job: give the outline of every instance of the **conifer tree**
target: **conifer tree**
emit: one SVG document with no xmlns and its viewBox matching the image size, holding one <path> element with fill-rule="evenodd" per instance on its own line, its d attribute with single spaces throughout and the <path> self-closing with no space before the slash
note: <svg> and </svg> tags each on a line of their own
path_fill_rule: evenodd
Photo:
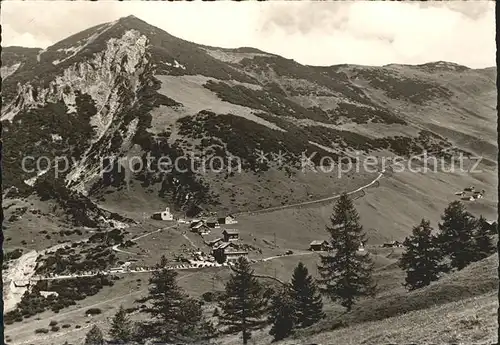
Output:
<svg viewBox="0 0 500 345">
<path fill-rule="evenodd" d="M 194 330 L 201 320 L 201 308 L 199 304 L 188 298 L 177 284 L 177 272 L 167 268 L 167 259 L 163 256 L 159 264 L 155 266 L 156 270 L 152 272 L 152 276 L 149 281 L 150 285 L 148 299 L 152 305 L 145 311 L 152 315 L 153 319 L 142 324 L 141 327 L 141 332 L 158 338 L 163 341 L 169 341 L 192 335 Z"/>
<path fill-rule="evenodd" d="M 474 238 L 474 233 L 477 223 L 475 219 L 469 212 L 465 211 L 464 205 L 459 201 L 453 201 L 448 206 L 441 217 L 443 222 L 438 224 L 440 232 L 438 235 L 438 243 L 443 256 L 449 257 L 449 261 L 448 269 L 462 269 L 475 260 L 476 256 L 476 244 Z"/>
<path fill-rule="evenodd" d="M 433 230 L 429 221 L 422 219 L 419 225 L 415 226 L 412 231 L 412 235 L 406 238 L 403 243 L 405 251 L 397 264 L 406 272 L 405 284 L 402 284 L 409 290 L 414 290 L 428 285 L 433 281 L 438 280 L 444 269 L 442 262 L 443 258 L 441 252 L 437 246 L 436 238 L 432 233 Z"/>
<path fill-rule="evenodd" d="M 263 295 L 263 290 L 260 284 L 257 280 L 248 262 L 245 258 L 240 258 L 232 268 L 234 272 L 231 276 L 225 287 L 225 298 L 222 300 L 221 307 L 222 312 L 220 318 L 221 324 L 228 326 L 228 332 L 242 332 L 243 344 L 247 344 L 251 336 L 251 331 L 262 327 L 266 321 L 263 317 L 267 307 L 267 302 Z"/>
<path fill-rule="evenodd" d="M 294 310 L 295 322 L 298 327 L 307 327 L 315 323 L 324 317 L 322 298 L 312 277 L 301 261 L 295 269 L 292 277 L 291 288 L 291 295 L 293 300 Z"/>
<path fill-rule="evenodd" d="M 350 310 L 357 299 L 362 296 L 374 296 L 375 292 L 375 285 L 372 279 L 373 263 L 368 254 L 358 252 L 360 244 L 365 244 L 366 240 L 362 227 L 359 223 L 359 216 L 352 202 L 345 193 L 339 199 L 334 208 L 331 218 L 332 225 L 326 229 L 330 236 L 330 248 L 327 254 L 320 256 L 321 262 L 318 268 L 321 278 L 317 281 L 319 282 L 320 290 L 334 301 L 340 301 L 340 304 Z"/>
<path fill-rule="evenodd" d="M 97 325 L 94 325 L 86 335 L 85 341 L 84 345 L 104 345 L 105 343 L 102 331 L 100 329 Z"/>
<path fill-rule="evenodd" d="M 123 343 L 127 342 L 131 340 L 132 332 L 132 324 L 128 317 L 126 312 L 122 305 L 118 311 L 113 318 L 111 326 L 109 333 L 110 336 L 113 341 L 119 343 Z"/>
<path fill-rule="evenodd" d="M 294 326 L 294 302 L 291 296 L 291 292 L 288 286 L 287 286 L 273 295 L 271 299 L 270 312 L 268 320 L 272 326 L 269 332 L 269 334 L 273 336 L 275 341 L 278 341 L 284 339 L 292 333 Z"/>
<path fill-rule="evenodd" d="M 481 216 L 478 220 L 476 224 L 476 228 L 474 236 L 474 240 L 476 248 L 475 255 L 475 261 L 481 260 L 495 253 L 496 252 L 496 248 L 493 243 L 492 239 L 490 235 L 491 234 L 491 230 L 489 225 L 483 217 Z"/>
</svg>

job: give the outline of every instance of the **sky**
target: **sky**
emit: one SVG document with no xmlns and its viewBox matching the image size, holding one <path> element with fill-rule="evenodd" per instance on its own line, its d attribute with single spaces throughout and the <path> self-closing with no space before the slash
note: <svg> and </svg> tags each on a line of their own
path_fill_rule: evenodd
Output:
<svg viewBox="0 0 500 345">
<path fill-rule="evenodd" d="M 100 1 L 96 2 L 78 1 L 22 1 L 6 0 L 1 4 L 2 46 L 47 47 L 66 37 L 95 25 L 112 21 L 124 16 L 133 15 L 178 37 L 196 43 L 227 48 L 252 47 L 293 59 L 299 63 L 313 65 L 331 65 L 347 63 L 378 66 L 392 63 L 419 64 L 434 61 L 449 61 L 475 68 L 495 66 L 495 22 L 493 1 L 442 1 L 438 2 L 340 1 L 295 2 L 283 1 L 255 2 L 186 2 Z"/>
</svg>

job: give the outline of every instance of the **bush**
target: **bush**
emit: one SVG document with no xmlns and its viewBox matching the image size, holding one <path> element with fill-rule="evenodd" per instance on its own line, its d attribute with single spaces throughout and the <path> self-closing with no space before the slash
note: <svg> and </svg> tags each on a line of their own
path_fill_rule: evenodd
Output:
<svg viewBox="0 0 500 345">
<path fill-rule="evenodd" d="M 49 333 L 49 330 L 45 328 L 40 328 L 35 330 L 35 334 L 45 334 Z"/>
<path fill-rule="evenodd" d="M 72 326 L 69 324 L 63 324 L 61 327 L 64 329 L 69 328 Z"/>
<path fill-rule="evenodd" d="M 52 326 L 50 330 L 53 332 L 56 332 L 60 330 L 60 327 L 58 326 L 53 326 L 53 328 Z"/>
<path fill-rule="evenodd" d="M 209 291 L 210 292 L 205 292 L 202 296 L 203 301 L 208 302 L 209 302 L 209 303 L 214 301 L 214 295 L 213 293 Z"/>
<path fill-rule="evenodd" d="M 92 308 L 88 309 L 85 313 L 87 315 L 97 315 L 102 313 L 101 309 L 97 308 Z"/>
<path fill-rule="evenodd" d="M 49 326 L 51 327 L 56 325 L 59 323 L 56 321 L 52 320 L 51 322 L 50 320 Z"/>
</svg>

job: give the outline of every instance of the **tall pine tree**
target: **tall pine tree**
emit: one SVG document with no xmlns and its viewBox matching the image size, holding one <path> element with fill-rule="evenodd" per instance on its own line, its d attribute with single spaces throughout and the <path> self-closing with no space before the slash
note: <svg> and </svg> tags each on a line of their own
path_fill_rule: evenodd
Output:
<svg viewBox="0 0 500 345">
<path fill-rule="evenodd" d="M 300 327 L 307 327 L 315 323 L 324 317 L 322 298 L 312 277 L 301 261 L 295 269 L 292 277 L 291 286 L 291 295 L 293 300 L 295 321 L 296 325 Z"/>
<path fill-rule="evenodd" d="M 152 276 L 149 281 L 150 285 L 148 299 L 151 305 L 146 311 L 152 315 L 153 319 L 145 322 L 141 325 L 141 333 L 157 338 L 163 341 L 169 341 L 182 339 L 187 336 L 191 336 L 195 327 L 201 323 L 201 307 L 188 298 L 177 284 L 177 273 L 170 269 L 166 268 L 168 262 L 163 255 L 159 264 L 155 266 L 156 270 L 152 272 Z"/>
<path fill-rule="evenodd" d="M 476 244 L 474 238 L 474 234 L 477 222 L 476 220 L 469 212 L 465 211 L 464 205 L 459 201 L 453 201 L 448 206 L 441 217 L 443 222 L 438 224 L 440 232 L 438 236 L 439 247 L 443 255 L 449 257 L 449 264 L 448 269 L 455 269 L 461 270 L 476 259 Z"/>
<path fill-rule="evenodd" d="M 414 227 L 411 236 L 407 237 L 403 243 L 405 250 L 398 263 L 401 268 L 406 271 L 405 286 L 408 290 L 414 290 L 428 285 L 433 281 L 439 279 L 441 273 L 445 269 L 442 263 L 443 257 L 437 245 L 436 237 L 432 233 L 433 230 L 429 221 L 422 219 L 420 224 Z"/>
<path fill-rule="evenodd" d="M 294 315 L 294 302 L 291 296 L 290 288 L 286 286 L 273 295 L 271 299 L 270 314 L 268 319 L 272 326 L 269 332 L 269 334 L 273 336 L 275 341 L 281 340 L 289 336 L 293 332 L 295 318 Z"/>
<path fill-rule="evenodd" d="M 359 245 L 366 243 L 365 235 L 359 221 L 359 216 L 352 202 L 345 193 L 339 199 L 334 209 L 331 219 L 332 226 L 326 228 L 330 236 L 330 249 L 326 255 L 320 255 L 321 262 L 318 268 L 321 277 L 318 281 L 322 292 L 327 295 L 334 301 L 340 301 L 340 304 L 350 310 L 357 299 L 362 296 L 374 296 L 375 292 L 375 285 L 372 279 L 373 263 L 369 255 L 364 252 L 358 252 Z"/>
<path fill-rule="evenodd" d="M 242 332 L 243 344 L 247 344 L 251 336 L 251 331 L 263 327 L 266 321 L 263 317 L 267 308 L 267 302 L 263 295 L 263 290 L 260 284 L 254 275 L 252 270 L 248 262 L 245 258 L 240 258 L 232 268 L 234 272 L 231 276 L 225 287 L 225 297 L 221 304 L 222 313 L 220 317 L 220 324 L 228 326 L 228 331 L 236 333 Z"/>
<path fill-rule="evenodd" d="M 109 334 L 114 343 L 125 343 L 131 340 L 132 336 L 132 324 L 128 317 L 126 312 L 122 305 L 118 311 L 113 318 Z"/>
</svg>

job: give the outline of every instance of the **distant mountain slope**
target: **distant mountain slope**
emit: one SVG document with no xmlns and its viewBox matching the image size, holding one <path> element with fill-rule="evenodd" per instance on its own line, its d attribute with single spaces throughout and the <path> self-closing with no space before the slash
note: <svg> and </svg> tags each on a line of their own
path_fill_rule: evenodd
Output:
<svg viewBox="0 0 500 345">
<path fill-rule="evenodd" d="M 175 37 L 130 15 L 115 22 L 98 25 L 67 38 L 44 50 L 9 47 L 2 50 L 4 69 L 2 123 L 4 131 L 5 152 L 4 185 L 15 186 L 23 193 L 33 193 L 40 183 L 56 183 L 106 202 L 110 195 L 131 188 L 143 190 L 151 198 L 173 206 L 176 210 L 195 212 L 198 206 L 236 210 L 276 205 L 291 201 L 288 195 L 271 195 L 264 191 L 274 185 L 271 180 L 278 176 L 284 190 L 297 190 L 292 197 L 294 201 L 324 196 L 340 191 L 347 178 L 365 181 L 369 174 L 362 172 L 343 178 L 334 178 L 335 173 L 300 177 L 300 185 L 328 186 L 313 195 L 298 186 L 301 158 L 316 153 L 314 165 L 325 164 L 320 158 L 326 156 L 347 164 L 355 152 L 405 155 L 457 145 L 462 150 L 483 154 L 491 159 L 497 150 L 494 126 L 494 102 L 495 82 L 491 70 L 476 70 L 443 61 L 416 66 L 394 65 L 379 67 L 344 65 L 325 67 L 304 66 L 294 61 L 251 48 L 225 49 L 198 45 Z M 163 174 L 158 171 L 159 159 L 166 156 L 173 160 L 183 156 L 183 167 L 212 165 L 219 158 L 226 161 L 234 157 L 241 158 L 243 170 L 235 174 L 226 166 L 221 172 L 179 171 Z M 259 161 L 257 151 L 270 155 L 282 152 L 287 156 L 286 165 Z M 50 171 L 34 171 L 36 159 L 44 155 L 53 163 Z M 18 164 L 28 153 L 33 157 L 24 169 Z M 148 156 L 154 169 L 146 169 Z M 58 157 L 67 157 L 67 161 L 53 162 Z M 245 186 L 236 197 L 233 190 Z"/>
</svg>

